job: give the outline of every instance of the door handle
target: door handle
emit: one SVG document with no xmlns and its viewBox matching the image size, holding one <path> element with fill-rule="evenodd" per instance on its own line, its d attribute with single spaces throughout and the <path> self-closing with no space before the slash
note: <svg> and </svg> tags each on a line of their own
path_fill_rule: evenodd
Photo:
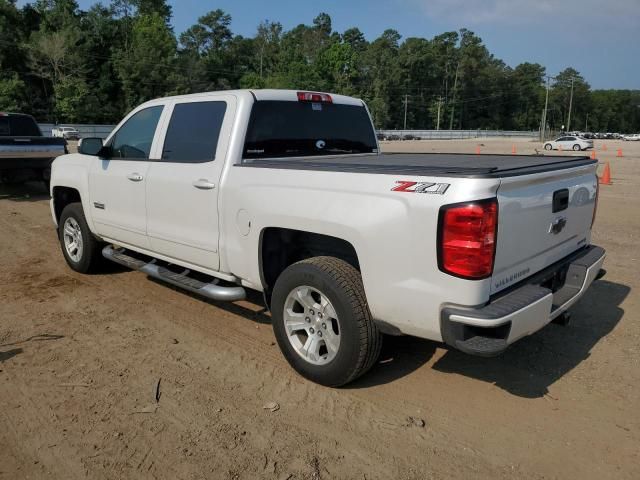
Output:
<svg viewBox="0 0 640 480">
<path fill-rule="evenodd" d="M 193 182 L 193 186 L 199 189 L 206 190 L 212 189 L 215 188 L 215 184 L 210 182 L 206 179 L 200 179 Z"/>
<path fill-rule="evenodd" d="M 132 181 L 137 182 L 139 182 L 143 180 L 143 176 L 138 173 L 133 173 L 128 175 L 127 174 L 127 178 Z"/>
</svg>

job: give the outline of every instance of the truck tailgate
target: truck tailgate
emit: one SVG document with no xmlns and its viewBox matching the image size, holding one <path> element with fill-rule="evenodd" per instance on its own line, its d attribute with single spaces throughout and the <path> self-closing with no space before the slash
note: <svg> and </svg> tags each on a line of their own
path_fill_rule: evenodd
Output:
<svg viewBox="0 0 640 480">
<path fill-rule="evenodd" d="M 492 280 L 491 293 L 496 293 L 541 270 L 577 250 L 589 244 L 593 216 L 598 188 L 595 164 L 575 168 L 536 174 L 503 178 L 498 189 L 499 219 L 494 269 Z"/>
<path fill-rule="evenodd" d="M 66 153 L 65 148 L 66 142 L 63 138 L 43 137 L 0 137 L 0 159 L 40 158 L 54 158 Z"/>
</svg>

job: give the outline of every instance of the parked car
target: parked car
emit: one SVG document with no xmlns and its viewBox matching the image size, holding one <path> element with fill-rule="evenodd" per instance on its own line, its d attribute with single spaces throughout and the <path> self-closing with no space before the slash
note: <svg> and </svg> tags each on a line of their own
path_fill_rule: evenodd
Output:
<svg viewBox="0 0 640 480">
<path fill-rule="evenodd" d="M 48 187 L 49 181 L 51 164 L 54 158 L 67 152 L 66 141 L 62 139 L 44 137 L 34 118 L 29 115 L 14 113 L 0 113 L 0 182 L 7 183 L 20 183 L 32 180 L 42 180 Z"/>
<path fill-rule="evenodd" d="M 76 129 L 72 127 L 54 127 L 52 130 L 52 136 L 55 137 L 67 139 L 67 140 L 72 139 L 76 140 L 80 139 L 80 132 Z"/>
<path fill-rule="evenodd" d="M 623 136 L 623 140 L 626 141 L 640 141 L 640 134 L 631 134 Z"/>
<path fill-rule="evenodd" d="M 436 340 L 473 355 L 489 356 L 501 353 L 514 342 L 564 317 L 566 312 L 603 273 L 604 250 L 590 243 L 598 188 L 596 159 L 542 156 L 485 156 L 449 154 L 381 154 L 366 105 L 359 99 L 333 94 L 279 90 L 240 90 L 161 98 L 135 108 L 106 139 L 84 138 L 78 153 L 59 157 L 53 164 L 51 209 L 64 257 L 71 269 L 85 274 L 97 268 L 102 257 L 219 302 L 245 299 L 246 290 L 261 291 L 270 312 L 276 340 L 286 359 L 302 376 L 324 385 L 341 386 L 355 379 L 376 363 L 383 335 L 411 335 Z"/>
<path fill-rule="evenodd" d="M 573 136 L 561 136 L 555 140 L 546 142 L 544 145 L 545 150 L 570 150 L 579 151 L 586 150 L 593 147 L 593 141 L 581 137 Z"/>
</svg>

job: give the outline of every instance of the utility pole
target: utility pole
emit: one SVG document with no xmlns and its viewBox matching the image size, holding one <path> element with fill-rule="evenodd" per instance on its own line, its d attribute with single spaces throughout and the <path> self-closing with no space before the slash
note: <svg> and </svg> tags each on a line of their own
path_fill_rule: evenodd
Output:
<svg viewBox="0 0 640 480">
<path fill-rule="evenodd" d="M 589 131 L 588 130 L 588 120 L 589 114 L 587 111 L 586 115 L 585 126 L 585 132 Z"/>
<path fill-rule="evenodd" d="M 566 127 L 567 132 L 570 131 L 571 112 L 572 110 L 572 100 L 573 96 L 574 82 L 575 77 L 571 77 L 571 87 L 570 100 L 568 116 L 567 123 L 567 129 Z"/>
<path fill-rule="evenodd" d="M 453 92 L 452 108 L 450 118 L 449 130 L 453 130 L 453 125 L 455 106 L 456 95 L 458 76 L 459 69 L 460 63 L 458 63 L 456 69 L 454 81 Z"/>
<path fill-rule="evenodd" d="M 546 90 L 545 105 L 542 117 L 541 142 L 545 140 L 546 133 L 547 117 L 548 103 L 549 97 L 550 81 L 551 77 L 546 75 Z"/>
<path fill-rule="evenodd" d="M 440 116 L 442 101 L 442 97 L 440 96 L 438 100 L 437 120 L 437 126 L 436 130 L 440 131 Z"/>
<path fill-rule="evenodd" d="M 405 106 L 404 111 L 404 130 L 408 129 L 407 128 L 407 110 L 408 100 L 408 96 L 409 95 L 405 94 L 405 98 L 404 102 Z"/>
</svg>

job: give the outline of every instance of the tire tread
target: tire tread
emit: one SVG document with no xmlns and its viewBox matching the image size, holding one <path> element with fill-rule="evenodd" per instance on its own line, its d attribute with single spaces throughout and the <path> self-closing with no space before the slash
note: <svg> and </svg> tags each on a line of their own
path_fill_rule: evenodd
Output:
<svg viewBox="0 0 640 480">
<path fill-rule="evenodd" d="M 297 262 L 297 264 L 305 264 L 314 266 L 327 274 L 346 294 L 357 323 L 360 333 L 359 358 L 352 370 L 347 374 L 346 379 L 333 386 L 341 386 L 351 382 L 365 373 L 371 368 L 379 356 L 382 346 L 382 336 L 371 317 L 363 286 L 360 272 L 346 261 L 330 256 L 316 256 Z"/>
<path fill-rule="evenodd" d="M 94 273 L 100 270 L 103 264 L 103 258 L 101 253 L 102 243 L 94 237 L 87 224 L 82 205 L 80 202 L 74 202 L 65 206 L 60 216 L 58 228 L 58 235 L 64 258 L 72 269 L 81 273 Z M 83 235 L 84 250 L 83 257 L 80 262 L 74 263 L 68 258 L 64 244 L 63 235 L 64 222 L 71 216 L 77 220 L 80 225 Z"/>
</svg>

